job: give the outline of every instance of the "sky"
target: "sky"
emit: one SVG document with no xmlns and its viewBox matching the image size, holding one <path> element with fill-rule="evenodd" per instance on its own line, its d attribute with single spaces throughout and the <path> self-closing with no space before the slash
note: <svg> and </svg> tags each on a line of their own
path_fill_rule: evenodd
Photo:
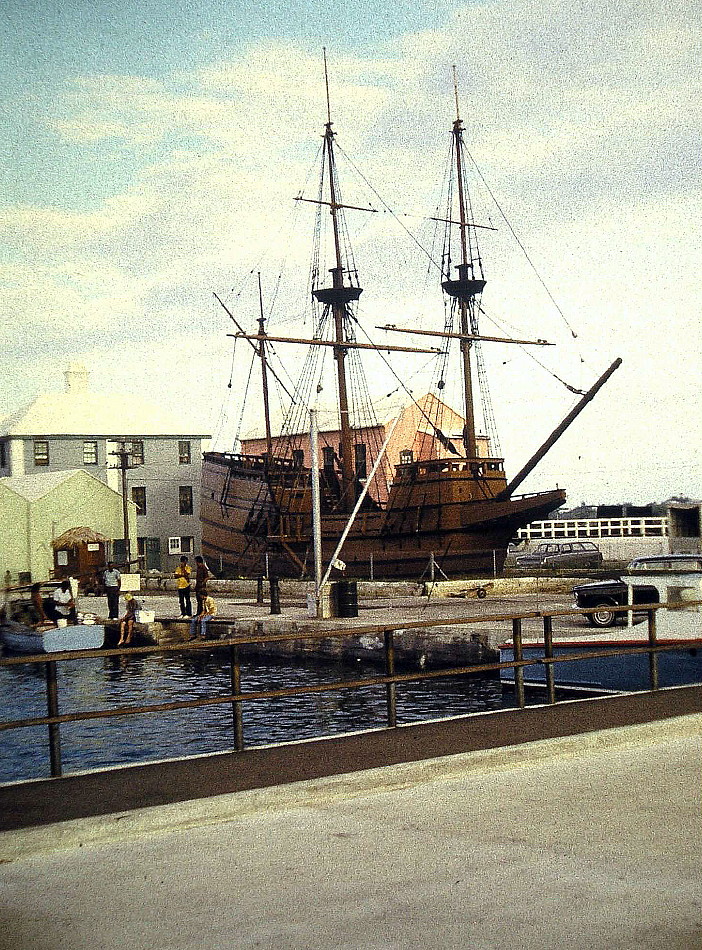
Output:
<svg viewBox="0 0 702 950">
<path fill-rule="evenodd" d="M 346 199 L 378 208 L 378 215 L 348 215 L 363 292 L 359 314 L 371 336 L 396 344 L 417 341 L 372 329 L 379 324 L 441 328 L 444 313 L 437 278 L 411 238 L 425 244 L 443 180 L 455 110 L 452 67 L 456 67 L 476 218 L 497 228 L 480 239 L 487 275 L 482 332 L 547 339 L 557 345 L 538 349 L 485 344 L 493 405 L 508 474 L 514 475 L 578 398 L 555 378 L 585 389 L 619 356 L 623 365 L 522 487 L 526 492 L 565 486 L 571 503 L 647 503 L 675 496 L 702 497 L 701 363 L 702 252 L 696 226 L 701 210 L 700 166 L 702 13 L 697 3 L 626 0 L 621 3 L 420 0 L 409 5 L 363 0 L 269 3 L 210 0 L 62 0 L 5 0 L 0 31 L 1 124 L 0 263 L 3 366 L 0 415 L 12 413 L 40 392 L 61 390 L 68 361 L 86 362 L 95 391 L 134 393 L 179 412 L 187 426 L 216 435 L 218 448 L 231 448 L 236 433 L 250 434 L 255 423 L 240 412 L 250 365 L 229 319 L 214 297 L 217 293 L 243 325 L 253 330 L 258 314 L 256 271 L 261 279 L 270 332 L 310 333 L 294 288 L 304 288 L 312 223 L 294 196 L 314 193 L 315 165 L 326 115 L 322 47 L 327 47 L 331 104 Z M 378 413 L 387 416 L 399 395 L 380 365 L 369 369 Z M 429 386 L 422 357 L 405 355 L 395 362 L 417 397 Z M 290 371 L 296 354 L 278 349 Z M 451 386 L 444 395 L 459 409 Z"/>
</svg>

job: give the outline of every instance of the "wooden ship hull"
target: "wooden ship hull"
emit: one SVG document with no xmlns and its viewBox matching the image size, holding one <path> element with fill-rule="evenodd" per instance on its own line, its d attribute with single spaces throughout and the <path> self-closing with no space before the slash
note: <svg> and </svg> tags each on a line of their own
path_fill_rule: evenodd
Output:
<svg viewBox="0 0 702 950">
<path fill-rule="evenodd" d="M 427 574 L 432 555 L 438 569 L 450 576 L 491 575 L 502 570 L 508 546 L 520 527 L 546 516 L 565 502 L 565 492 L 560 489 L 528 495 L 500 497 L 506 485 L 500 460 L 477 459 L 472 461 L 442 459 L 399 466 L 386 505 L 382 508 L 371 501 L 359 510 L 340 555 L 346 566 L 345 577 L 418 578 Z M 313 572 L 311 483 L 309 470 L 294 470 L 288 460 L 274 460 L 267 466 L 265 458 L 212 452 L 204 457 L 202 510 L 203 552 L 214 568 L 239 576 L 254 576 L 266 572 L 283 577 L 310 576 Z M 333 511 L 333 500 L 322 495 L 322 556 L 328 564 L 345 527 L 349 514 Z"/>
</svg>

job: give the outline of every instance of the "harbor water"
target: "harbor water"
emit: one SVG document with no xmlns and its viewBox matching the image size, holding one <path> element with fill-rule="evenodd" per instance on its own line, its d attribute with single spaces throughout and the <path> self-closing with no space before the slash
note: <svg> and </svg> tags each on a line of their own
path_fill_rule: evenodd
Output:
<svg viewBox="0 0 702 950">
<path fill-rule="evenodd" d="M 189 700 L 231 693 L 228 651 L 214 648 L 205 652 L 102 657 L 57 663 L 59 714 Z M 61 724 L 61 749 L 64 774 L 89 769 L 231 750 L 234 745 L 232 705 L 227 703 L 189 709 Z M 381 685 L 243 703 L 244 742 L 249 747 L 382 727 L 386 724 L 386 689 Z M 513 693 L 504 691 L 497 676 L 439 677 L 420 683 L 403 683 L 397 685 L 397 711 L 399 724 L 514 706 Z M 362 663 L 283 662 L 253 656 L 242 661 L 241 690 L 245 693 L 377 676 L 378 668 Z M 42 778 L 50 775 L 47 725 L 1 731 L 0 736 L 0 782 Z M 3 698 L 3 721 L 46 716 L 46 688 L 43 664 L 0 667 L 0 694 Z"/>
</svg>

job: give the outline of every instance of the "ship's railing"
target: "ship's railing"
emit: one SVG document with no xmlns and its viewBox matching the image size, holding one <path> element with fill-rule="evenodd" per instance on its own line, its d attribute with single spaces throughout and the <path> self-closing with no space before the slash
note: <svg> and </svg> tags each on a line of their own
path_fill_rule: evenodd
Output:
<svg viewBox="0 0 702 950">
<path fill-rule="evenodd" d="M 387 625 L 362 626 L 349 629 L 262 634 L 190 643 L 65 652 L 0 658 L 0 667 L 25 664 L 45 667 L 47 715 L 0 722 L 0 731 L 47 725 L 51 775 L 56 778 L 62 774 L 60 725 L 79 721 L 162 713 L 205 706 L 231 705 L 233 742 L 236 752 L 245 749 L 243 713 L 245 704 L 257 701 L 295 697 L 301 695 L 384 686 L 386 691 L 386 728 L 397 727 L 397 684 L 450 677 L 472 675 L 514 669 L 514 683 L 517 705 L 522 709 L 526 705 L 524 668 L 544 665 L 548 704 L 556 704 L 555 664 L 637 654 L 649 654 L 649 690 L 658 690 L 658 653 L 699 647 L 699 638 L 657 643 L 656 612 L 670 606 L 666 603 L 635 606 L 637 615 L 645 611 L 647 618 L 647 644 L 643 646 L 579 651 L 566 655 L 554 655 L 553 618 L 587 614 L 591 609 L 544 611 L 460 618 L 429 622 L 425 620 L 402 624 L 402 630 L 477 624 L 503 624 L 511 626 L 513 661 L 483 663 L 398 674 L 395 663 L 395 641 L 398 631 Z M 200 698 L 147 705 L 85 710 L 60 715 L 57 665 L 62 662 L 114 656 L 138 656 L 148 654 L 195 653 L 214 649 L 227 650 L 230 673 L 230 692 L 225 695 L 211 695 Z M 240 652 L 244 645 L 302 640 L 311 641 L 332 638 L 354 638 L 377 636 L 383 640 L 385 674 L 367 677 L 269 690 L 242 691 Z M 540 620 L 543 628 L 543 657 L 523 657 L 523 625 L 525 620 Z M 686 610 L 701 606 L 702 600 L 684 604 Z M 609 608 L 621 614 L 632 610 L 630 606 Z M 229 629 L 232 633 L 235 626 L 233 621 Z"/>
<path fill-rule="evenodd" d="M 414 460 L 413 462 L 403 463 L 396 466 L 398 474 L 413 470 L 421 477 L 438 473 L 466 473 L 479 476 L 500 474 L 504 477 L 503 460 L 496 458 L 479 458 L 475 459 L 451 458 L 441 458 L 430 460 Z"/>
<path fill-rule="evenodd" d="M 535 521 L 529 525 L 519 529 L 517 537 L 522 540 L 575 539 L 582 538 L 596 539 L 607 538 L 648 537 L 668 537 L 668 519 L 664 517 L 637 517 L 631 518 L 586 519 L 549 520 Z"/>
<path fill-rule="evenodd" d="M 204 453 L 204 458 L 216 461 L 223 459 L 227 462 L 241 469 L 246 470 L 293 473 L 304 471 L 292 458 L 274 456 L 269 459 L 266 455 L 248 455 L 236 453 L 220 452 Z"/>
</svg>

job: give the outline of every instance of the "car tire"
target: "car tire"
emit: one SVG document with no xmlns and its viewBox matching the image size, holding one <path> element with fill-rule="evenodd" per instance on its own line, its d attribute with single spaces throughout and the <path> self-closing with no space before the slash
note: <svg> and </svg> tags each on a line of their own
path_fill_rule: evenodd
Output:
<svg viewBox="0 0 702 950">
<path fill-rule="evenodd" d="M 598 605 L 594 608 L 593 612 L 586 615 L 591 626 L 601 628 L 605 628 L 613 626 L 618 618 L 618 614 L 612 610 L 613 605 L 610 603 L 603 603 Z"/>
</svg>

